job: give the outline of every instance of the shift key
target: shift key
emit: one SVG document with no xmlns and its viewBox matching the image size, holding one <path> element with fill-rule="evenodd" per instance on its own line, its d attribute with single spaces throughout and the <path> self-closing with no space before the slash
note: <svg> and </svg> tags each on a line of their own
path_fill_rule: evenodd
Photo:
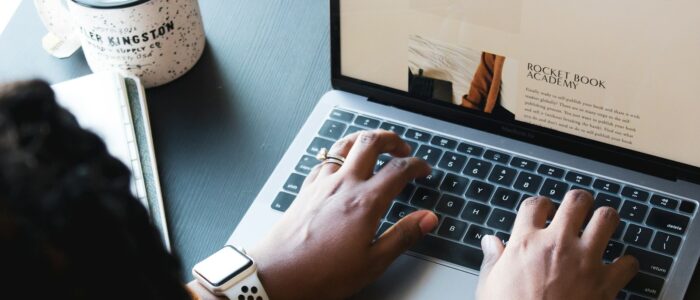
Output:
<svg viewBox="0 0 700 300">
<path fill-rule="evenodd" d="M 664 283 L 663 279 L 657 277 L 642 273 L 638 273 L 627 285 L 625 289 L 639 294 L 655 298 L 659 296 Z"/>
</svg>

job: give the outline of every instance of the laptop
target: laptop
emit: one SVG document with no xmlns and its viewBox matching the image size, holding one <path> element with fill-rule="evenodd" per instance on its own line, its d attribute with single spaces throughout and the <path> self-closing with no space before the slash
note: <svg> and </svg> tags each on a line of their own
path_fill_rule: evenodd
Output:
<svg viewBox="0 0 700 300">
<path fill-rule="evenodd" d="M 357 299 L 467 299 L 474 296 L 481 260 L 480 237 L 492 233 L 507 242 L 520 202 L 531 195 L 546 195 L 558 204 L 569 189 L 586 189 L 594 195 L 595 207 L 610 206 L 618 209 L 622 220 L 604 254 L 606 262 L 627 253 L 639 258 L 641 271 L 617 297 L 621 299 L 681 299 L 685 294 L 699 257 L 700 143 L 700 72 L 700 40 L 698 36 L 700 3 L 696 1 L 582 1 L 400 0 L 332 0 L 330 5 L 332 76 L 333 89 L 322 97 L 229 240 L 231 244 L 250 248 L 265 235 L 293 202 L 306 175 L 318 161 L 314 158 L 320 149 L 353 132 L 380 128 L 397 132 L 412 146 L 413 154 L 434 166 L 431 175 L 409 184 L 394 201 L 378 228 L 378 234 L 405 215 L 417 209 L 432 209 L 440 216 L 440 225 L 395 262 L 380 279 L 361 291 Z M 376 164 L 377 170 L 391 158 L 383 154 Z"/>
</svg>

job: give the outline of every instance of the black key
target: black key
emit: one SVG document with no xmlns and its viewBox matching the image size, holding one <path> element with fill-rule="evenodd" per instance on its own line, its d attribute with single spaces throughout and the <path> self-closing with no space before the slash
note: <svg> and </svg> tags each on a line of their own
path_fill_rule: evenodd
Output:
<svg viewBox="0 0 700 300">
<path fill-rule="evenodd" d="M 678 214 L 670 212 L 665 211 L 657 208 L 652 208 L 646 221 L 647 225 L 674 233 L 683 234 L 686 230 L 687 226 L 689 222 L 689 218 L 685 216 Z"/>
<path fill-rule="evenodd" d="M 457 154 L 453 152 L 448 151 L 443 156 L 438 165 L 441 168 L 452 172 L 459 173 L 464 167 L 467 161 L 467 157 L 463 155 Z"/>
<path fill-rule="evenodd" d="M 503 153 L 491 150 L 486 150 L 483 157 L 488 160 L 490 160 L 505 164 L 506 162 L 507 164 L 510 159 L 510 155 Z"/>
<path fill-rule="evenodd" d="M 382 222 L 375 235 L 375 238 L 379 238 L 382 234 L 392 226 L 393 226 L 393 224 L 388 222 Z"/>
<path fill-rule="evenodd" d="M 469 181 L 467 178 L 459 176 L 454 174 L 448 173 L 442 183 L 440 187 L 440 191 L 451 193 L 458 195 L 462 195 L 466 190 Z"/>
<path fill-rule="evenodd" d="M 454 150 L 457 145 L 457 141 L 443 137 L 438 136 L 434 136 L 431 141 L 431 144 L 437 146 L 449 149 L 450 150 Z"/>
<path fill-rule="evenodd" d="M 623 252 L 624 246 L 623 244 L 615 241 L 609 241 L 603 255 L 603 259 L 606 261 L 611 262 L 615 259 L 621 256 L 622 252 Z"/>
<path fill-rule="evenodd" d="M 530 171 L 534 171 L 537 166 L 537 163 L 531 160 L 526 159 L 518 157 L 514 157 L 511 161 L 510 164 L 511 166 L 523 169 Z"/>
<path fill-rule="evenodd" d="M 626 222 L 622 221 L 620 221 L 612 237 L 614 239 L 619 239 L 621 238 L 626 226 Z"/>
<path fill-rule="evenodd" d="M 491 214 L 487 222 L 487 225 L 492 228 L 506 232 L 510 232 L 514 222 L 516 215 L 513 213 L 501 209 L 495 208 Z"/>
<path fill-rule="evenodd" d="M 422 208 L 431 209 L 435 206 L 440 196 L 440 193 L 434 190 L 421 187 L 419 187 L 415 192 L 411 199 L 411 204 L 418 206 Z"/>
<path fill-rule="evenodd" d="M 405 137 L 422 142 L 426 142 L 426 143 L 430 141 L 431 135 L 427 133 L 413 129 L 408 129 L 405 135 Z"/>
<path fill-rule="evenodd" d="M 491 200 L 491 204 L 501 207 L 509 209 L 513 209 L 516 205 L 520 199 L 520 194 L 514 191 L 504 188 L 499 187 L 494 194 Z"/>
<path fill-rule="evenodd" d="M 636 222 L 642 222 L 645 216 L 648 209 L 646 205 L 635 202 L 629 201 L 625 201 L 622 207 L 619 212 L 621 218 L 624 219 Z"/>
<path fill-rule="evenodd" d="M 355 120 L 355 124 L 369 128 L 374 129 L 378 128 L 380 124 L 380 121 L 375 119 L 363 116 L 358 116 Z"/>
<path fill-rule="evenodd" d="M 421 145 L 415 155 L 415 156 L 424 160 L 433 166 L 437 163 L 441 156 L 443 151 L 439 149 L 429 146 L 425 145 Z"/>
<path fill-rule="evenodd" d="M 628 227 L 624 237 L 624 241 L 641 247 L 646 247 L 650 241 L 653 231 L 647 228 L 641 227 L 635 224 L 630 224 Z"/>
<path fill-rule="evenodd" d="M 272 203 L 271 207 L 276 210 L 283 212 L 285 212 L 289 207 L 295 199 L 296 196 L 285 192 L 280 192 L 276 197 Z"/>
<path fill-rule="evenodd" d="M 617 210 L 619 209 L 622 200 L 618 197 L 608 194 L 600 192 L 595 198 L 594 206 L 594 210 L 600 207 L 605 206 L 611 207 Z"/>
<path fill-rule="evenodd" d="M 492 164 L 489 162 L 474 158 L 471 158 L 464 169 L 463 174 L 481 179 L 484 179 L 488 174 L 491 168 Z"/>
<path fill-rule="evenodd" d="M 426 235 L 410 248 L 410 250 L 416 253 L 432 257 L 475 270 L 479 270 L 481 264 L 483 260 L 483 254 L 481 250 L 441 238 L 430 235 Z"/>
<path fill-rule="evenodd" d="M 496 235 L 502 242 L 505 246 L 507 244 L 510 238 L 510 234 L 509 234 L 502 232 L 497 232 Z"/>
<path fill-rule="evenodd" d="M 305 176 L 294 173 L 292 173 L 289 177 L 285 184 L 284 183 L 283 189 L 290 192 L 298 194 L 304 181 L 306 177 Z"/>
<path fill-rule="evenodd" d="M 331 112 L 330 116 L 331 118 L 342 121 L 348 123 L 352 121 L 354 119 L 355 115 L 352 113 L 336 109 L 335 109 Z"/>
<path fill-rule="evenodd" d="M 638 273 L 627 285 L 625 289 L 635 293 L 637 293 L 655 298 L 659 296 L 664 283 L 664 279 L 642 273 Z"/>
<path fill-rule="evenodd" d="M 380 155 L 378 158 L 377 162 L 375 164 L 374 173 L 378 172 L 393 158 L 387 155 Z"/>
<path fill-rule="evenodd" d="M 596 179 L 593 184 L 593 188 L 615 194 L 619 192 L 620 190 L 620 186 L 619 184 L 608 181 L 601 179 Z"/>
<path fill-rule="evenodd" d="M 463 198 L 458 197 L 450 195 L 444 194 L 441 198 L 435 210 L 438 212 L 453 216 L 458 216 L 464 206 L 466 202 Z"/>
<path fill-rule="evenodd" d="M 343 135 L 344 137 L 354 133 L 357 132 L 365 130 L 359 127 L 353 126 L 349 126 L 348 128 Z"/>
<path fill-rule="evenodd" d="M 311 169 L 319 163 L 320 163 L 316 158 L 306 155 L 304 155 L 300 160 L 296 167 L 295 168 L 296 171 L 300 173 L 307 174 L 311 171 Z"/>
<path fill-rule="evenodd" d="M 402 190 L 396 199 L 402 202 L 408 203 L 416 187 L 413 183 L 408 183 Z"/>
<path fill-rule="evenodd" d="M 649 193 L 645 191 L 635 188 L 629 186 L 625 186 L 622 190 L 621 194 L 625 197 L 636 200 L 646 202 L 649 196 Z"/>
<path fill-rule="evenodd" d="M 463 241 L 466 243 L 481 248 L 481 239 L 486 235 L 493 235 L 495 231 L 473 224 L 469 228 L 465 236 Z"/>
<path fill-rule="evenodd" d="M 328 150 L 330 150 L 334 142 L 326 139 L 316 137 L 312 142 L 307 149 L 307 153 L 314 155 L 314 156 L 317 155 L 320 150 L 320 149 L 325 148 Z"/>
<path fill-rule="evenodd" d="M 493 185 L 480 181 L 474 180 L 470 185 L 465 194 L 468 198 L 478 200 L 484 202 L 488 201 L 494 189 Z"/>
<path fill-rule="evenodd" d="M 473 201 L 469 201 L 466 206 L 461 216 L 462 219 L 469 221 L 474 223 L 483 224 L 485 220 L 491 209 L 490 207 Z"/>
<path fill-rule="evenodd" d="M 386 130 L 391 131 L 395 133 L 400 136 L 401 136 L 405 133 L 406 129 L 405 127 L 396 124 L 385 122 L 381 124 L 380 128 Z"/>
<path fill-rule="evenodd" d="M 530 193 L 536 193 L 538 190 L 543 180 L 541 176 L 536 175 L 526 172 L 521 172 L 515 181 L 514 188 L 520 190 Z"/>
<path fill-rule="evenodd" d="M 619 291 L 615 298 L 615 300 L 626 300 L 627 298 L 627 293 L 623 291 Z"/>
<path fill-rule="evenodd" d="M 655 275 L 666 276 L 669 272 L 674 259 L 660 254 L 653 253 L 642 249 L 630 246 L 626 248 L 625 254 L 634 256 L 639 262 L 640 270 L 648 272 Z"/>
<path fill-rule="evenodd" d="M 629 300 L 652 300 L 649 298 L 645 297 L 634 294 L 630 294 L 629 298 L 626 299 Z M 623 300 L 626 298 L 618 298 Z"/>
<path fill-rule="evenodd" d="M 696 208 L 696 204 L 692 202 L 684 200 L 681 204 L 679 208 L 680 211 L 683 212 L 690 214 L 692 214 L 694 213 Z"/>
<path fill-rule="evenodd" d="M 411 141 L 403 141 L 405 142 L 410 146 L 411 150 L 411 151 L 410 155 L 414 156 L 418 148 L 418 143 Z"/>
<path fill-rule="evenodd" d="M 553 177 L 560 178 L 564 176 L 564 174 L 565 170 L 563 169 L 544 164 L 541 164 L 537 171 L 540 175 L 541 174 Z"/>
<path fill-rule="evenodd" d="M 575 172 L 571 171 L 570 171 L 566 174 L 565 180 L 570 182 L 580 184 L 578 185 L 588 186 L 590 185 L 592 181 L 592 177 Z"/>
<path fill-rule="evenodd" d="M 670 198 L 654 194 L 651 198 L 650 203 L 657 206 L 666 208 L 674 210 L 678 207 L 679 201 L 675 199 Z"/>
<path fill-rule="evenodd" d="M 680 237 L 668 234 L 661 232 L 657 232 L 652 242 L 651 247 L 654 250 L 665 253 L 671 255 L 675 255 L 679 248 L 682 241 Z"/>
<path fill-rule="evenodd" d="M 546 179 L 540 191 L 541 195 L 551 198 L 551 199 L 561 201 L 566 193 L 569 189 L 568 184 L 556 180 L 550 179 Z"/>
<path fill-rule="evenodd" d="M 467 229 L 467 223 L 460 221 L 454 219 L 447 216 L 444 220 L 437 233 L 440 236 L 451 239 L 455 240 L 459 240 Z"/>
<path fill-rule="evenodd" d="M 457 151 L 466 154 L 476 156 L 481 156 L 484 150 L 480 147 L 473 145 L 465 143 L 459 143 L 461 144 L 457 147 Z"/>
<path fill-rule="evenodd" d="M 418 184 L 429 187 L 433 188 L 437 188 L 440 184 L 445 174 L 444 172 L 438 169 L 434 168 L 433 167 L 430 174 L 425 177 L 419 178 L 415 180 Z"/>
<path fill-rule="evenodd" d="M 510 168 L 499 165 L 496 165 L 493 169 L 490 175 L 488 180 L 492 182 L 508 186 L 510 186 L 513 182 L 517 173 L 515 169 Z"/>
<path fill-rule="evenodd" d="M 386 219 L 391 222 L 394 223 L 398 222 L 401 219 L 407 215 L 413 212 L 417 211 L 418 210 L 414 208 L 397 202 L 395 202 L 389 212 Z"/>
<path fill-rule="evenodd" d="M 329 139 L 336 140 L 340 138 L 345 130 L 347 126 L 344 124 L 337 121 L 331 120 L 327 120 L 323 125 L 320 130 L 318 134 Z"/>
</svg>

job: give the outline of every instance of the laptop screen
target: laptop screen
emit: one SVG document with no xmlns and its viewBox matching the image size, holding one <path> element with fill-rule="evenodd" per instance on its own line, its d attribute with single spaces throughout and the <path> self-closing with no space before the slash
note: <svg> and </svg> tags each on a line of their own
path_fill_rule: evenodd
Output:
<svg viewBox="0 0 700 300">
<path fill-rule="evenodd" d="M 424 101 L 448 104 L 456 110 L 465 110 L 514 124 L 529 124 L 693 166 L 700 167 L 700 30 L 700 2 L 691 0 L 665 1 L 643 1 L 629 0 L 611 1 L 437 0 L 340 0 L 340 71 L 343 76 L 377 85 Z"/>
</svg>

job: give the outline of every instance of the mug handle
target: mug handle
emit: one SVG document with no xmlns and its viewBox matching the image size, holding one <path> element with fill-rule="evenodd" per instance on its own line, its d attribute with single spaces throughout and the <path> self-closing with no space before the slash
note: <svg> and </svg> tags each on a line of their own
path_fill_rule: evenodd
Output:
<svg viewBox="0 0 700 300">
<path fill-rule="evenodd" d="M 81 47 L 79 33 L 75 26 L 65 0 L 34 0 L 34 4 L 42 22 L 49 32 L 42 38 L 42 47 L 50 54 L 58 58 L 65 58 L 69 57 Z"/>
</svg>

